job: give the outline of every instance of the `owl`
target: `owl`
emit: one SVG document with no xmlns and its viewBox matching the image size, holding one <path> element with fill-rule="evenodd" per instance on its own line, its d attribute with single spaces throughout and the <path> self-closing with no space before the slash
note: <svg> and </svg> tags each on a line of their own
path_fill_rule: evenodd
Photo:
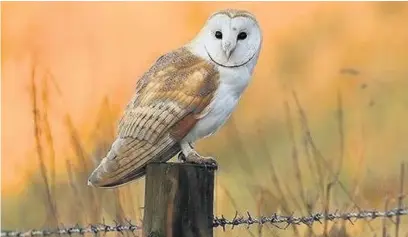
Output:
<svg viewBox="0 0 408 237">
<path fill-rule="evenodd" d="M 193 145 L 198 140 L 214 134 L 228 119 L 236 107 L 240 98 L 250 81 L 261 50 L 262 40 L 262 33 L 258 22 L 254 15 L 247 11 L 241 10 L 228 9 L 216 12 L 210 16 L 198 34 L 190 41 L 184 45 L 159 57 L 146 73 L 138 80 L 134 94 L 127 106 L 119 122 L 116 137 L 109 151 L 92 173 L 87 181 L 89 185 L 101 188 L 113 188 L 136 180 L 145 174 L 146 166 L 149 162 L 165 162 L 178 154 L 179 161 L 214 166 L 218 166 L 214 158 L 202 156 L 196 152 Z"/>
</svg>

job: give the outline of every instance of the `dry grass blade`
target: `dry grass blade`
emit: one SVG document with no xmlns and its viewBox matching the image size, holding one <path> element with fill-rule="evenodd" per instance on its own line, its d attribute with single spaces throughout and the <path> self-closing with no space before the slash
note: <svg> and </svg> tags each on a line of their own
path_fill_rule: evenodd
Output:
<svg viewBox="0 0 408 237">
<path fill-rule="evenodd" d="M 50 182 L 51 196 L 53 197 L 54 201 L 53 205 L 54 205 L 56 211 L 57 213 L 56 198 L 55 199 L 56 191 L 55 193 L 56 186 L 56 178 L 55 155 L 55 151 L 53 138 L 50 124 L 48 115 L 49 103 L 49 90 L 47 81 L 47 77 L 43 80 L 42 99 L 44 108 L 43 111 L 43 120 L 45 137 L 48 145 L 50 162 Z"/>
<path fill-rule="evenodd" d="M 350 191 L 352 198 L 352 200 L 356 200 L 359 190 L 360 187 L 363 181 L 364 170 L 362 169 L 365 167 L 364 163 L 365 165 L 366 158 L 364 148 L 361 153 L 359 155 L 357 163 L 357 170 L 352 178 L 351 177 L 352 182 Z M 364 127 L 362 123 L 361 135 L 362 133 L 362 141 L 367 140 L 363 138 L 365 138 Z M 351 210 L 353 207 L 354 203 L 353 202 L 349 203 L 345 209 L 346 210 Z"/>
<path fill-rule="evenodd" d="M 113 189 L 115 207 L 115 220 L 119 223 L 124 223 L 125 221 L 125 216 L 123 208 L 124 203 L 121 202 L 121 195 L 122 193 L 120 189 L 115 189 L 114 191 Z M 119 236 L 120 233 L 115 234 L 118 236 Z"/>
<path fill-rule="evenodd" d="M 74 179 L 73 168 L 72 164 L 70 160 L 66 160 L 66 169 L 67 171 L 69 184 L 75 198 L 76 205 L 75 206 L 77 209 L 77 211 L 85 210 L 84 203 L 83 205 L 82 198 L 83 196 L 78 189 L 77 185 L 75 183 Z M 76 215 L 77 221 L 82 222 L 82 215 Z"/>
<path fill-rule="evenodd" d="M 104 135 L 103 139 L 108 139 L 112 142 L 114 138 L 115 124 L 112 120 L 112 115 L 113 115 L 110 102 L 109 103 L 109 99 L 106 95 L 101 103 L 99 110 L 96 117 L 95 127 L 92 130 L 90 137 L 94 139 L 100 138 L 98 136 L 98 132 L 99 134 L 101 130 L 106 131 L 107 131 Z M 107 120 L 109 124 L 103 123 Z M 107 127 L 108 129 L 105 128 Z"/>
<path fill-rule="evenodd" d="M 338 91 L 337 98 L 337 118 L 338 122 L 339 142 L 339 151 L 340 149 L 339 162 L 337 168 L 337 172 L 335 176 L 335 180 L 337 180 L 340 173 L 342 169 L 344 157 L 344 151 L 345 147 L 344 142 L 344 113 L 342 101 L 342 96 L 340 91 Z"/>
<path fill-rule="evenodd" d="M 301 213 L 302 208 L 298 201 L 297 197 L 291 190 L 290 185 L 286 182 L 282 182 L 284 187 L 285 187 L 285 191 L 287 192 L 287 195 L 284 196 L 293 203 L 295 209 L 300 211 Z M 286 202 L 289 203 L 289 201 Z"/>
<path fill-rule="evenodd" d="M 324 190 L 323 189 L 323 184 L 321 178 L 323 176 L 319 175 L 321 171 L 318 166 L 314 165 L 314 163 L 310 153 L 310 150 L 307 139 L 305 134 L 303 134 L 302 137 L 302 145 L 304 154 L 306 158 L 307 163 L 310 174 L 314 182 L 319 188 L 320 191 Z"/>
<path fill-rule="evenodd" d="M 256 202 L 257 206 L 256 211 L 257 209 L 257 216 L 259 216 L 259 218 L 262 214 L 262 210 L 263 206 L 262 205 L 264 204 L 265 200 L 263 193 L 262 187 L 260 187 L 261 191 L 259 192 L 261 193 L 259 198 L 258 198 Z M 257 228 L 258 237 L 262 237 L 263 233 L 263 225 L 258 225 Z M 273 230 L 272 229 L 272 234 L 275 236 L 277 234 L 273 232 Z M 270 226 L 267 226 L 270 231 L 271 229 L 268 227 Z"/>
<path fill-rule="evenodd" d="M 404 196 L 404 182 L 405 164 L 403 163 L 401 164 L 400 177 L 400 187 L 398 201 L 398 208 L 400 209 L 402 208 L 402 204 Z M 400 216 L 397 216 L 396 219 L 396 226 L 395 237 L 397 237 L 399 236 L 400 222 Z"/>
<path fill-rule="evenodd" d="M 83 172 L 89 173 L 88 163 L 86 159 L 87 156 L 84 149 L 82 147 L 79 137 L 75 128 L 72 122 L 72 120 L 68 113 L 65 117 L 65 122 L 69 132 L 71 139 L 71 143 L 74 148 L 74 149 L 78 159 L 79 158 L 81 163 L 83 167 Z"/>
<path fill-rule="evenodd" d="M 47 171 L 44 160 L 44 153 L 41 141 L 40 112 L 38 107 L 37 96 L 37 90 L 35 80 L 35 67 L 33 67 L 32 71 L 31 80 L 32 78 L 31 85 L 31 96 L 33 113 L 34 129 L 34 134 L 35 138 L 37 155 L 39 163 L 40 172 L 44 183 L 45 193 L 46 198 L 48 214 L 49 219 L 53 226 L 57 226 L 58 222 L 57 214 L 54 206 L 54 202 L 52 196 L 47 175 Z"/>
<path fill-rule="evenodd" d="M 232 205 L 235 210 L 238 210 L 239 206 L 238 208 L 238 205 L 232 196 L 230 192 L 224 185 L 220 184 L 221 189 L 223 190 L 230 201 Z"/>
<path fill-rule="evenodd" d="M 326 217 L 327 215 L 328 217 L 330 205 L 330 198 L 331 190 L 333 183 L 329 183 L 327 186 L 326 191 L 326 195 L 324 211 Z M 328 237 L 328 219 L 325 219 L 324 222 L 324 237 Z"/>
<path fill-rule="evenodd" d="M 301 171 L 300 169 L 298 151 L 296 144 L 294 130 L 292 120 L 292 118 L 289 105 L 287 101 L 285 101 L 285 111 L 288 129 L 289 130 L 289 134 L 292 145 L 292 152 L 293 164 L 295 172 L 295 176 L 297 181 L 299 193 L 305 207 L 307 206 L 306 201 L 305 193 L 303 184 Z"/>
<path fill-rule="evenodd" d="M 387 228 L 386 226 L 387 218 L 383 218 L 382 223 L 383 221 L 382 226 L 382 237 L 387 237 Z M 388 209 L 389 199 L 388 194 L 385 201 L 384 213 L 385 211 L 386 213 Z"/>
<path fill-rule="evenodd" d="M 300 117 L 300 121 L 302 128 L 304 137 L 304 141 L 305 151 L 311 163 L 311 158 L 309 154 L 309 147 L 315 159 L 313 159 L 316 168 L 317 178 L 321 195 L 324 195 L 325 181 L 325 176 L 321 163 L 315 158 L 317 157 L 323 160 L 324 165 L 325 164 L 327 163 L 315 145 L 315 144 L 311 135 L 307 119 L 307 117 L 298 99 L 297 94 L 293 90 L 293 95 L 298 111 Z"/>
<path fill-rule="evenodd" d="M 280 199 L 282 208 L 285 213 L 289 214 L 290 211 L 288 203 L 285 197 L 284 193 L 280 184 L 280 182 L 276 173 L 276 171 L 272 163 L 271 164 L 272 182 L 275 183 L 279 193 L 280 193 Z M 296 236 L 300 236 L 300 234 L 296 226 L 294 225 L 292 225 L 292 227 L 293 231 Z"/>
<path fill-rule="evenodd" d="M 238 210 L 238 206 L 236 202 L 232 196 L 230 192 L 224 185 L 220 184 L 220 188 L 223 190 L 230 201 L 235 210 Z M 253 237 L 255 237 L 255 235 L 251 230 L 247 229 L 248 233 L 249 234 Z"/>
<path fill-rule="evenodd" d="M 272 183 L 274 183 L 278 191 L 279 195 L 279 199 L 281 203 L 282 208 L 285 213 L 289 214 L 290 211 L 288 202 L 285 196 L 285 192 L 283 191 L 281 183 L 276 172 L 276 170 L 273 164 L 273 162 L 270 163 Z M 300 236 L 300 234 L 296 226 L 294 225 L 292 225 L 292 227 L 293 231 L 296 236 Z M 264 150 L 268 153 L 269 153 L 269 150 L 266 145 L 262 142 L 260 143 L 264 146 L 263 149 Z M 270 153 L 269 156 L 270 157 L 271 157 Z"/>
</svg>

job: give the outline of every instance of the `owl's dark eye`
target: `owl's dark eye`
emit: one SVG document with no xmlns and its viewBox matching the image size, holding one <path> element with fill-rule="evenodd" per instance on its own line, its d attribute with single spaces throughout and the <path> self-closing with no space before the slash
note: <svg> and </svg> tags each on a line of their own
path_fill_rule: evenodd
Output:
<svg viewBox="0 0 408 237">
<path fill-rule="evenodd" d="M 243 40 L 247 38 L 247 34 L 244 32 L 242 32 L 238 34 L 237 39 L 239 40 Z"/>
<path fill-rule="evenodd" d="M 222 33 L 220 31 L 216 31 L 215 33 L 215 37 L 218 39 L 222 39 Z"/>
</svg>

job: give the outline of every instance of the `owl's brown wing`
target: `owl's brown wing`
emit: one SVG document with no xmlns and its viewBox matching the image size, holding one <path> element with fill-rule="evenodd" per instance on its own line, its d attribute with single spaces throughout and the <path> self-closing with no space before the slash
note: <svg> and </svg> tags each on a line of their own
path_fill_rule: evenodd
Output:
<svg viewBox="0 0 408 237">
<path fill-rule="evenodd" d="M 119 123 L 117 138 L 113 144 L 110 151 L 90 176 L 89 181 L 92 185 L 99 187 L 114 187 L 136 179 L 145 174 L 146 164 L 151 161 L 165 161 L 177 154 L 180 150 L 179 142 L 193 127 L 212 100 L 219 83 L 219 73 L 212 64 L 194 55 L 188 50 L 183 47 L 159 58 L 146 74 L 138 81 L 135 94 L 126 109 Z"/>
</svg>

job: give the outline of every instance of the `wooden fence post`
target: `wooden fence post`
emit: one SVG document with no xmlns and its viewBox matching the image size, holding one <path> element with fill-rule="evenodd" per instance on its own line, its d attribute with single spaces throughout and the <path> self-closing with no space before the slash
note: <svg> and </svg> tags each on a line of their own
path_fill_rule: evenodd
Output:
<svg viewBox="0 0 408 237">
<path fill-rule="evenodd" d="M 181 163 L 152 163 L 147 166 L 146 174 L 145 197 L 143 228 L 143 237 L 213 237 L 213 231 L 212 225 L 213 221 L 214 178 L 215 169 L 211 167 L 207 167 L 200 165 Z"/>
</svg>

